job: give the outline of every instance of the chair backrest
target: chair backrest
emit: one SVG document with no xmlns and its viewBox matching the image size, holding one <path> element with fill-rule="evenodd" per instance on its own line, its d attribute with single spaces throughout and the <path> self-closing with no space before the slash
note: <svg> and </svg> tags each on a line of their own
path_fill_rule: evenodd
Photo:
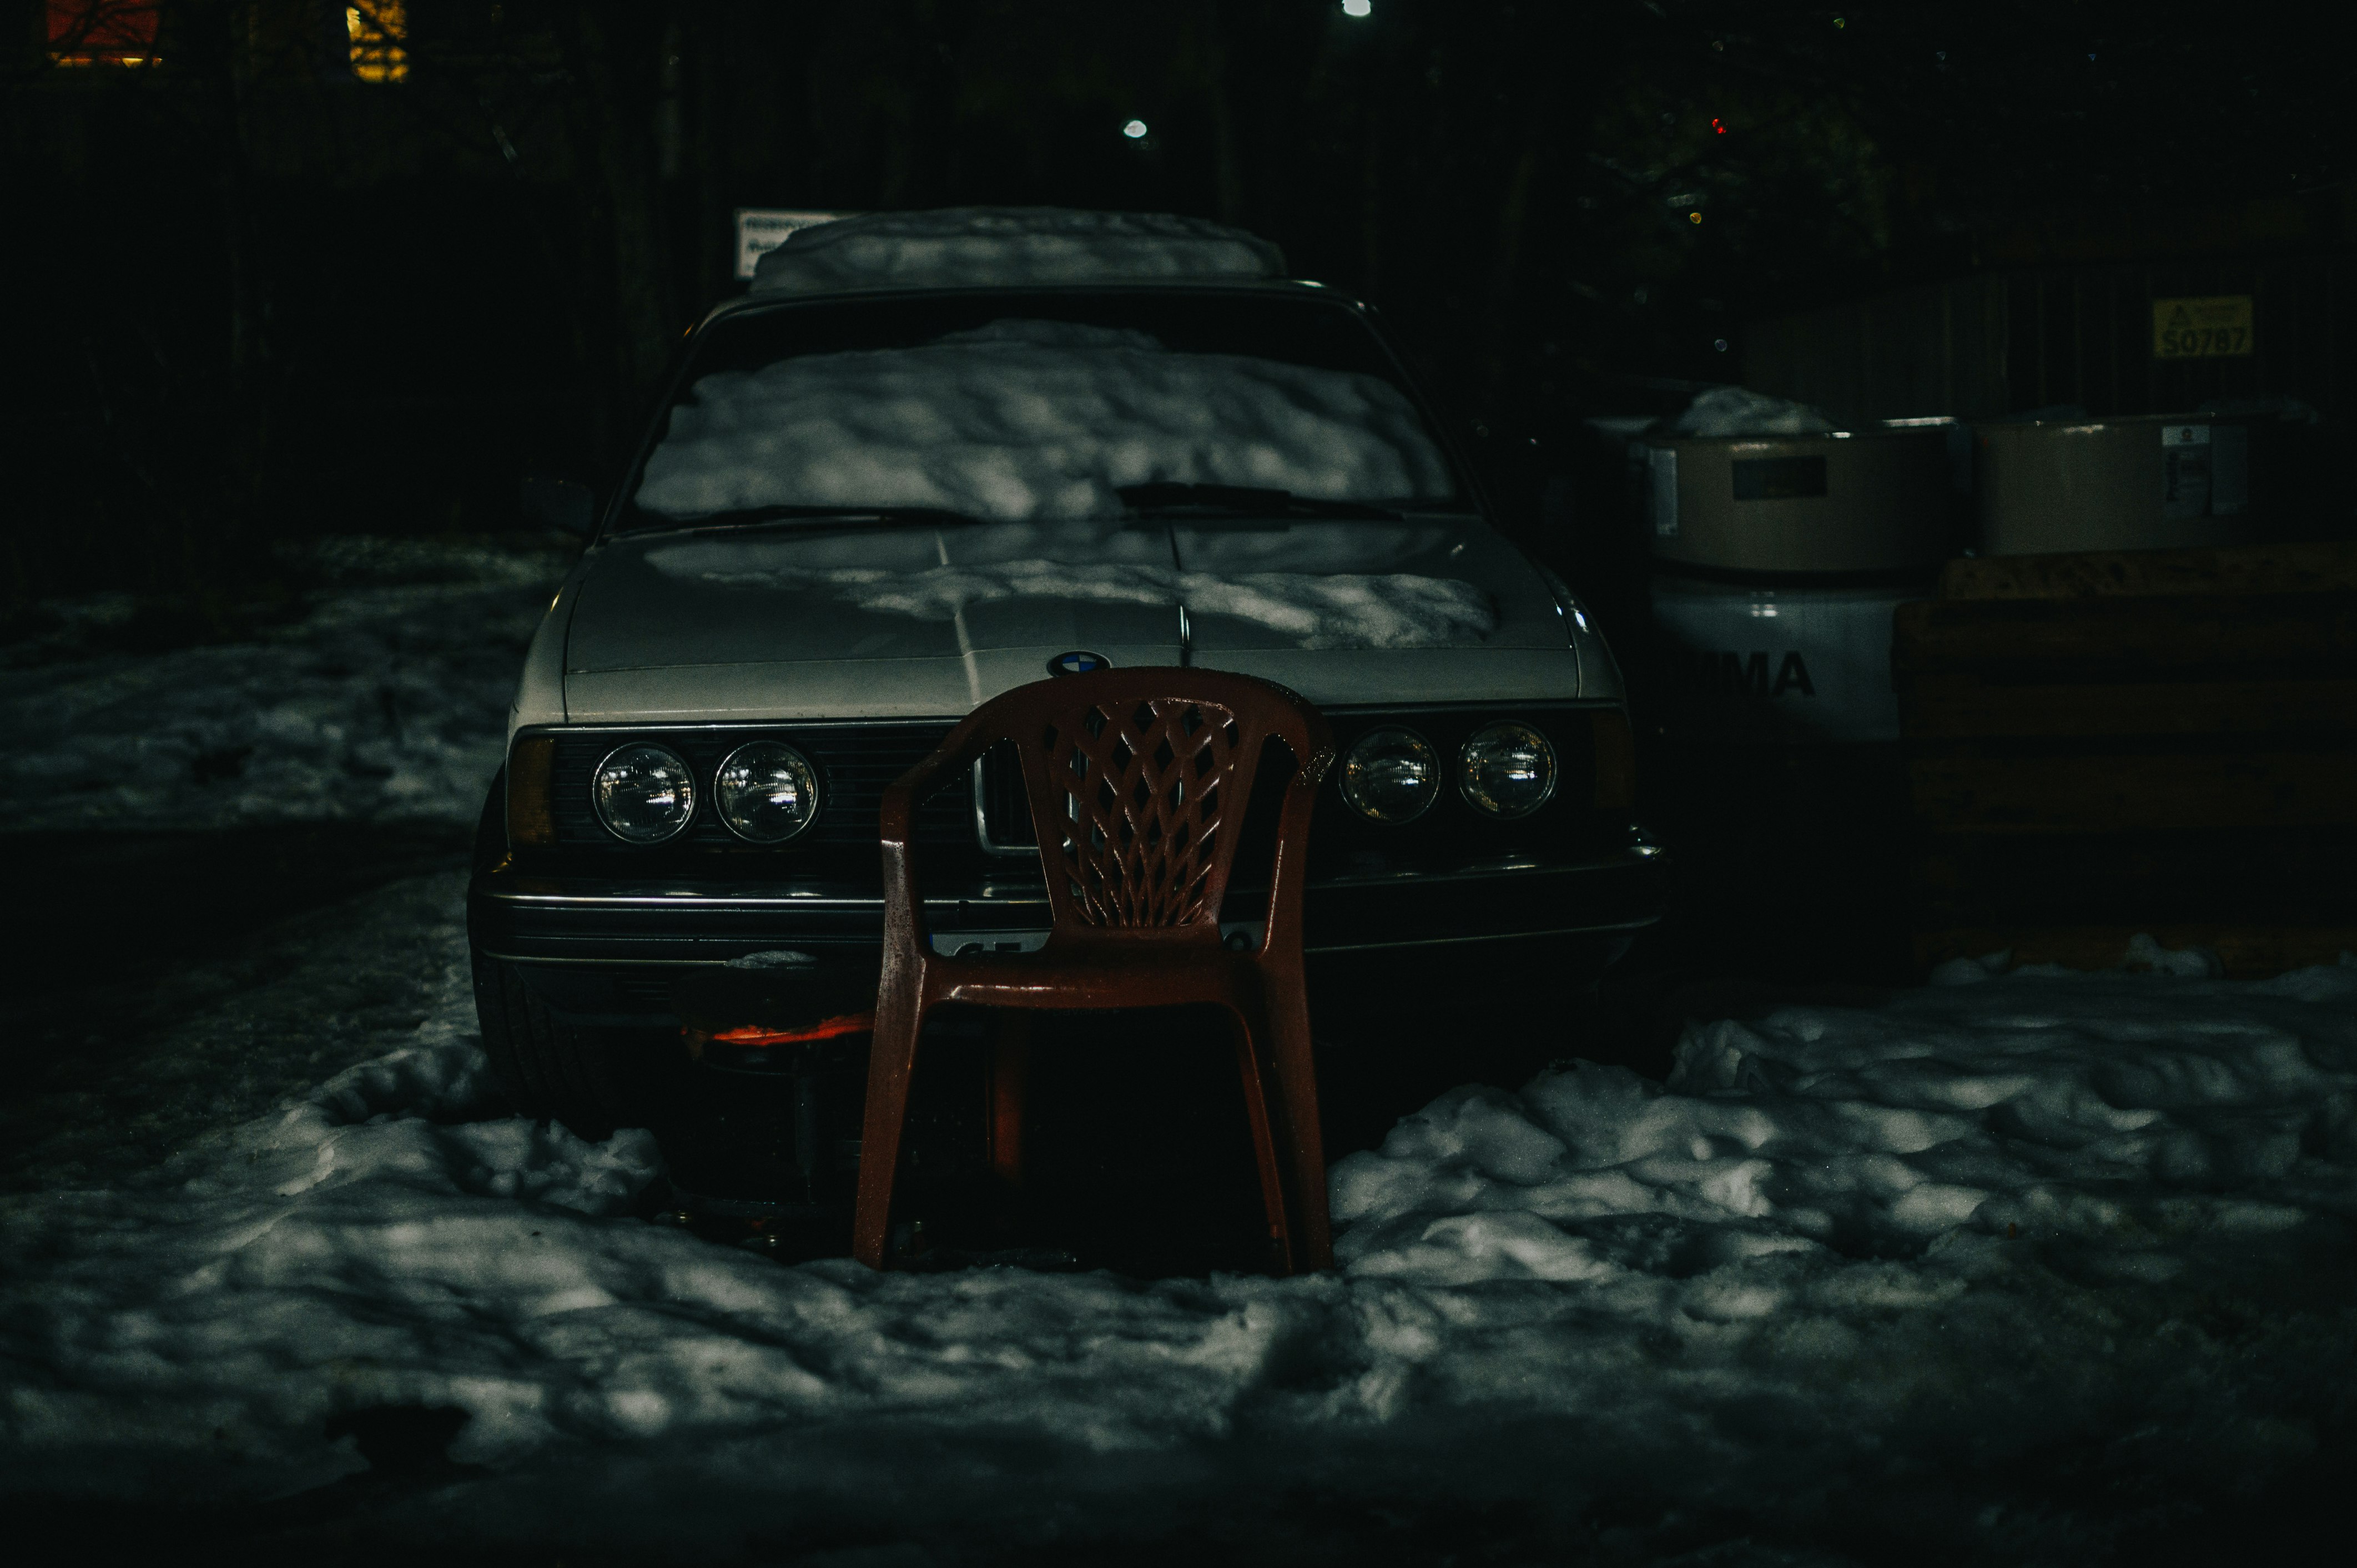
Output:
<svg viewBox="0 0 2357 1568">
<path fill-rule="evenodd" d="M 1134 667 L 1041 682 L 1006 693 L 976 711 L 969 722 L 1017 747 L 1057 929 L 1140 931 L 1194 928 L 1215 931 L 1262 752 L 1273 736 L 1295 754 L 1298 800 L 1288 800 L 1279 836 L 1305 836 L 1309 804 L 1331 758 L 1330 733 L 1318 711 L 1284 688 L 1246 676 L 1178 667 Z"/>
</svg>

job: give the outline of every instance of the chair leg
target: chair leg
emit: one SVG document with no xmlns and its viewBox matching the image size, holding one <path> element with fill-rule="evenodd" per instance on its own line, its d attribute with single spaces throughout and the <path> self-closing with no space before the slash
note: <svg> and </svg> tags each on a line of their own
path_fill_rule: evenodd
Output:
<svg viewBox="0 0 2357 1568">
<path fill-rule="evenodd" d="M 881 998 L 871 1042 L 871 1058 L 866 1096 L 853 1239 L 853 1257 L 873 1269 L 884 1268 L 899 1151 L 903 1135 L 909 1084 L 926 1009 L 921 991 L 913 988 Z"/>
<path fill-rule="evenodd" d="M 1237 1055 L 1248 1121 L 1251 1129 L 1271 1240 L 1277 1251 L 1284 1273 L 1297 1272 L 1295 1242 L 1288 1227 L 1285 1186 L 1269 1112 L 1260 1049 L 1249 1020 L 1240 1014 L 1234 1015 Z"/>
<path fill-rule="evenodd" d="M 1023 1176 L 1023 1124 L 1030 1053 L 1031 1018 L 1028 1013 L 1011 1009 L 1002 1011 L 996 1032 L 989 1090 L 990 1163 L 996 1175 L 1010 1187 L 1020 1186 Z"/>
<path fill-rule="evenodd" d="M 1277 1089 L 1278 1113 L 1290 1168 L 1288 1215 L 1295 1267 L 1305 1272 L 1332 1267 L 1330 1219 L 1315 1060 L 1306 1006 L 1297 990 L 1269 1010 L 1268 1026 Z"/>
</svg>

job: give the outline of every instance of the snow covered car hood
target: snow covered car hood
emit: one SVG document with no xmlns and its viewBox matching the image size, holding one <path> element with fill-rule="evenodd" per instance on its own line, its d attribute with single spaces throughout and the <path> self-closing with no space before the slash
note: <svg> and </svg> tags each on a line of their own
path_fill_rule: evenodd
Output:
<svg viewBox="0 0 2357 1568">
<path fill-rule="evenodd" d="M 1185 519 L 950 526 L 796 523 L 619 536 L 592 551 L 575 578 L 565 649 L 564 716 L 573 722 L 958 715 L 996 693 L 1042 677 L 1057 654 L 1087 650 L 1121 665 L 1180 663 L 1183 645 L 1195 664 L 1265 675 L 1327 703 L 1566 697 L 1578 691 L 1580 665 L 1554 591 L 1521 554 L 1478 519 L 1421 514 L 1398 521 Z"/>
</svg>

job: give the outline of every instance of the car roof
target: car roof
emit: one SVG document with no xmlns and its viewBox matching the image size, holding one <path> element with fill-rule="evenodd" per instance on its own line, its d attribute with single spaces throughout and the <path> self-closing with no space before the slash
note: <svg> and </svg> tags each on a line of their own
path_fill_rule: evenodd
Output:
<svg viewBox="0 0 2357 1568">
<path fill-rule="evenodd" d="M 1045 295 L 1165 294 L 1290 294 L 1323 298 L 1362 314 L 1371 314 L 1363 301 L 1315 280 L 1241 276 L 989 285 L 963 288 L 937 286 L 888 287 L 803 294 L 748 293 L 713 306 L 692 330 L 699 331 L 725 317 L 744 313 L 847 302 L 886 299 L 1016 297 Z"/>
</svg>

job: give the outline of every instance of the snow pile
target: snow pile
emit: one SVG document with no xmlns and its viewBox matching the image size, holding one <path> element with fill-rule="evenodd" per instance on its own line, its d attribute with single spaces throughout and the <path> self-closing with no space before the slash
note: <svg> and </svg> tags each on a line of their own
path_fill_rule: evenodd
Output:
<svg viewBox="0 0 2357 1568">
<path fill-rule="evenodd" d="M 1702 392 L 1668 426 L 1669 435 L 1719 437 L 1773 435 L 1803 435 L 1829 432 L 1836 427 L 1821 411 L 1808 405 L 1752 392 L 1739 386 L 1719 386 Z"/>
<path fill-rule="evenodd" d="M 1144 333 L 1050 322 L 1006 320 L 913 349 L 850 351 L 783 360 L 752 372 L 722 371 L 699 380 L 647 464 L 635 504 L 650 512 L 680 520 L 769 506 L 937 508 L 994 521 L 1119 516 L 1119 487 L 1167 481 L 1279 489 L 1318 499 L 1403 499 L 1449 494 L 1448 468 L 1405 394 L 1377 377 L 1246 357 L 1169 352 Z"/>
<path fill-rule="evenodd" d="M 2357 967 L 2307 972 L 2263 986 L 2158 988 L 2150 981 L 2027 975 L 1970 987 L 1952 966 L 1948 985 L 1877 1013 L 1794 1008 L 1755 1026 L 1726 1021 L 1689 1032 L 1667 1088 L 1590 1064 L 1543 1075 L 1517 1095 L 1473 1086 L 1449 1094 L 1400 1125 L 1380 1152 L 1351 1156 L 1334 1171 L 1335 1215 L 1350 1227 L 1339 1251 L 1354 1272 L 1456 1283 L 1499 1276 L 1608 1283 L 1659 1272 L 1661 1258 L 1685 1248 L 1723 1262 L 1789 1253 L 1966 1258 L 2019 1234 L 2072 1238 L 2097 1266 L 2166 1280 L 2183 1265 L 2166 1250 L 2172 1235 L 2284 1230 L 2308 1218 L 2305 1205 L 2287 1195 L 2256 1196 L 2315 1155 L 2345 1168 L 2357 1151 Z M 1754 1309 L 1773 1311 L 1785 1293 L 1763 1287 Z M 2176 972 L 2205 968 L 2205 955 L 2185 954 Z"/>
<path fill-rule="evenodd" d="M 1458 1090 L 1333 1172 L 1345 1273 L 1297 1280 L 1133 1281 L 993 1269 L 942 1276 L 876 1275 L 844 1262 L 785 1268 L 623 1214 L 654 1157 L 642 1133 L 597 1144 L 488 1113 L 456 964 L 438 1010 L 406 1049 L 335 1078 L 287 1109 L 194 1146 L 145 1184 L 0 1202 L 0 1488 L 91 1497 L 266 1498 L 363 1468 L 335 1422 L 392 1408 L 456 1409 L 467 1418 L 447 1459 L 486 1469 L 371 1505 L 379 1539 L 561 1541 L 782 1560 L 847 1540 L 985 1558 L 1055 1541 L 1123 1541 L 1224 1519 L 1246 1535 L 1277 1496 L 1317 1495 L 1337 1517 L 1519 1519 L 1544 1561 L 1606 1531 L 1631 1563 L 1749 1535 L 1835 1549 L 1886 1491 L 1905 1498 L 1906 1524 L 1988 1561 L 2098 1561 L 2122 1527 L 2244 1486 L 2311 1445 L 2352 1371 L 2346 1251 L 2329 1241 L 2357 1206 L 2357 966 L 2243 986 L 2188 978 L 2010 976 L 1916 993 L 1876 1011 L 1804 1008 L 1695 1030 L 1668 1089 L 1585 1065 L 1543 1076 L 1523 1091 Z"/>
<path fill-rule="evenodd" d="M 0 720 L 15 741 L 0 771 L 0 809 L 12 831 L 55 831 L 90 823 L 176 829 L 328 819 L 473 822 L 502 751 L 505 719 L 523 651 L 564 567 L 549 557 L 467 546 L 454 553 L 343 542 L 322 563 L 333 576 L 382 585 L 322 594 L 290 622 L 256 630 L 248 640 L 152 654 L 88 652 L 11 671 Z"/>
<path fill-rule="evenodd" d="M 281 1111 L 204 1141 L 124 1192 L 66 1192 L 0 1200 L 0 1272 L 22 1283 L 41 1258 L 47 1309 L 0 1342 L 14 1372 L 0 1407 L 0 1445 L 11 1454 L 11 1487 L 81 1491 L 66 1454 L 101 1450 L 132 1465 L 122 1477 L 136 1490 L 143 1471 L 203 1476 L 224 1456 L 216 1430 L 226 1421 L 267 1452 L 351 1400 L 399 1399 L 432 1360 L 436 1338 L 474 1324 L 479 1301 L 529 1316 L 593 1305 L 597 1291 L 565 1249 L 532 1245 L 561 1222 L 618 1210 L 658 1168 L 651 1135 L 635 1130 L 592 1147 L 561 1129 L 494 1115 L 488 1067 L 473 1030 L 464 961 L 447 963 L 436 1011 L 404 1048 L 339 1073 Z M 319 1456 L 259 1480 L 268 1489 L 328 1477 L 350 1464 Z M 539 1396 L 484 1376 L 477 1397 L 537 1403 Z"/>
<path fill-rule="evenodd" d="M 1087 211 L 1039 208 L 965 208 L 925 211 L 873 213 L 798 230 L 759 261 L 751 292 L 803 295 L 888 288 L 964 287 L 1282 276 L 1285 265 L 1279 248 L 1249 233 L 1195 219 L 1169 215 Z"/>
</svg>

